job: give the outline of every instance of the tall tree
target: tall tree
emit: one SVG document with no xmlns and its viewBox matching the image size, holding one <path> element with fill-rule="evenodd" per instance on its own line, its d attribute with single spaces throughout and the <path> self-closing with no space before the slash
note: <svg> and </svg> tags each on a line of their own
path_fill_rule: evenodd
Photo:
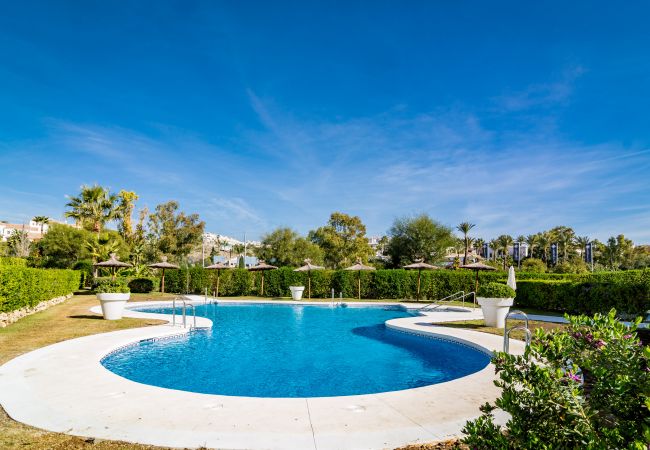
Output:
<svg viewBox="0 0 650 450">
<path fill-rule="evenodd" d="M 537 234 L 532 234 L 527 236 L 526 235 L 525 241 L 528 246 L 529 250 L 529 256 L 534 259 L 534 251 L 539 242 L 539 235 Z"/>
<path fill-rule="evenodd" d="M 468 222 L 462 222 L 455 228 L 463 234 L 464 249 L 464 253 L 463 264 L 467 264 L 468 251 L 472 240 L 473 239 L 469 237 L 469 233 L 476 225 Z"/>
<path fill-rule="evenodd" d="M 551 236 L 549 232 L 542 232 L 538 234 L 538 245 L 541 251 L 542 260 L 548 265 L 548 256 L 550 248 L 552 241 Z"/>
<path fill-rule="evenodd" d="M 108 189 L 98 185 L 90 186 L 82 185 L 80 195 L 76 197 L 69 197 L 69 202 L 65 205 L 71 209 L 65 213 L 65 216 L 72 218 L 80 225 L 86 229 L 93 231 L 99 236 L 104 225 L 115 218 L 116 214 L 116 206 L 117 196 L 109 193 Z"/>
<path fill-rule="evenodd" d="M 40 232 L 42 238 L 43 234 L 45 224 L 49 224 L 50 218 L 46 216 L 36 216 L 32 219 L 35 223 L 40 224 Z"/>
<path fill-rule="evenodd" d="M 501 235 L 496 239 L 498 247 L 502 252 L 503 262 L 503 269 L 506 269 L 507 258 L 508 254 L 508 249 L 514 242 L 513 238 L 509 235 Z"/>
<path fill-rule="evenodd" d="M 489 248 L 492 252 L 492 260 L 496 263 L 498 248 L 498 243 L 497 239 L 493 239 L 489 241 Z"/>
<path fill-rule="evenodd" d="M 178 212 L 179 204 L 175 201 L 171 201 L 157 206 L 154 213 L 150 214 L 149 219 L 149 229 L 157 250 L 164 255 L 172 256 L 176 261 L 181 262 L 189 255 L 193 248 L 201 244 L 205 223 L 199 219 L 198 214 L 191 214 L 187 215 L 183 212 Z"/>
<path fill-rule="evenodd" d="M 135 201 L 140 197 L 135 192 L 122 190 L 117 194 L 118 204 L 116 208 L 115 218 L 119 220 L 119 231 L 122 237 L 126 242 L 131 243 L 133 240 L 133 234 L 132 217 L 135 205 Z"/>
<path fill-rule="evenodd" d="M 31 243 L 28 237 L 27 231 L 14 229 L 7 239 L 7 243 L 9 251 L 10 256 L 20 257 L 25 258 L 29 256 L 30 249 L 31 247 Z"/>
<path fill-rule="evenodd" d="M 320 247 L 324 254 L 324 261 L 327 266 L 333 268 L 341 268 L 351 264 L 358 258 L 365 262 L 373 255 L 373 251 L 366 237 L 366 227 L 358 216 L 351 216 L 339 212 L 335 212 L 331 214 L 328 224 L 309 233 L 309 240 Z"/>
<path fill-rule="evenodd" d="M 280 266 L 291 266 L 296 267 L 302 264 L 304 260 L 309 258 L 316 264 L 320 264 L 323 259 L 323 253 L 320 247 L 306 239 L 290 228 L 282 227 L 262 236 L 261 242 L 261 246 L 255 249 L 256 256 L 272 264 Z"/>
<path fill-rule="evenodd" d="M 386 253 L 390 256 L 392 267 L 400 267 L 420 259 L 430 263 L 438 261 L 445 256 L 447 248 L 455 245 L 455 238 L 452 233 L 452 229 L 432 219 L 426 213 L 413 217 L 405 217 L 396 219 L 389 231 L 390 241 Z"/>
<path fill-rule="evenodd" d="M 483 254 L 483 247 L 485 243 L 484 239 L 480 238 L 476 238 L 473 242 L 473 245 L 475 249 L 477 255 L 479 255 L 485 258 L 488 256 Z"/>
<path fill-rule="evenodd" d="M 86 242 L 97 237 L 91 232 L 84 229 L 79 229 L 65 225 L 55 223 L 50 227 L 48 232 L 37 244 L 40 252 L 43 258 L 43 267 L 66 268 L 72 268 L 76 262 L 90 258 L 90 255 L 85 245 Z"/>
<path fill-rule="evenodd" d="M 569 253 L 573 249 L 575 234 L 574 230 L 570 227 L 564 226 L 557 226 L 549 231 L 553 239 L 557 242 L 558 246 L 558 253 L 562 255 L 562 260 L 566 262 L 568 259 Z"/>
<path fill-rule="evenodd" d="M 576 244 L 580 250 L 583 259 L 585 258 L 586 250 L 587 245 L 591 242 L 590 238 L 587 236 L 580 236 L 575 238 L 575 242 Z"/>
</svg>

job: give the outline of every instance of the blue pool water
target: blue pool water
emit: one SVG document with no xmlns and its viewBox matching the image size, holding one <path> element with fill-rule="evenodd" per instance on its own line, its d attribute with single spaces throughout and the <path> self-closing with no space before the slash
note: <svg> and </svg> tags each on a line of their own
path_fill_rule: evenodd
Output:
<svg viewBox="0 0 650 450">
<path fill-rule="evenodd" d="M 181 337 L 157 341 L 146 341 L 111 354 L 101 362 L 104 366 L 117 374 L 134 381 L 167 388 L 203 393 L 257 397 L 314 397 L 365 394 L 414 388 L 446 381 L 476 372 L 488 364 L 489 356 L 470 347 L 447 341 L 416 336 L 385 328 L 384 321 L 411 315 L 399 308 L 365 307 L 332 307 L 328 306 L 211 304 L 197 306 L 197 314 L 211 319 L 214 325 L 211 331 L 200 331 Z M 171 308 L 141 309 L 142 312 L 172 313 Z"/>
</svg>

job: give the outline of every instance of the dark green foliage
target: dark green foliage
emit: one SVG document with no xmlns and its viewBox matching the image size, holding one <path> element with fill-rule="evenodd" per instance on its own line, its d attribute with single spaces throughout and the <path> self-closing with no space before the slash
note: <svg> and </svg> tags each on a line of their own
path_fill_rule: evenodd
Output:
<svg viewBox="0 0 650 450">
<path fill-rule="evenodd" d="M 487 404 L 482 407 L 483 416 L 467 423 L 462 432 L 467 436 L 462 440 L 472 449 L 646 449 L 650 441 L 650 347 L 643 347 L 635 331 L 641 317 L 630 328 L 616 319 L 616 313 L 613 309 L 607 315 L 568 317 L 570 322 L 566 330 L 546 331 L 538 328 L 532 343 L 521 357 L 497 351 L 492 360 L 499 378 L 495 383 L 503 392 L 493 405 Z M 511 415 L 504 429 L 494 423 L 492 412 L 497 407 Z"/>
<path fill-rule="evenodd" d="M 89 286 L 93 276 L 93 268 L 92 261 L 88 260 L 78 261 L 72 268 L 73 270 L 77 270 L 81 272 L 80 283 L 80 288 L 87 286 Z"/>
<path fill-rule="evenodd" d="M 104 280 L 99 283 L 96 289 L 96 293 L 129 293 L 130 291 L 129 287 L 125 279 L 118 278 L 114 280 Z"/>
<path fill-rule="evenodd" d="M 26 267 L 27 265 L 27 259 L 18 257 L 0 257 L 0 266 L 11 266 Z"/>
<path fill-rule="evenodd" d="M 477 295 L 478 297 L 493 298 L 514 298 L 516 294 L 514 290 L 510 287 L 503 283 L 489 282 L 491 283 L 486 283 L 480 286 Z"/>
<path fill-rule="evenodd" d="M 77 261 L 91 259 L 90 251 L 86 247 L 86 243 L 96 239 L 95 235 L 89 231 L 60 224 L 53 224 L 43 238 L 38 242 L 37 246 L 42 256 L 41 264 L 45 267 L 62 268 L 71 268 Z"/>
<path fill-rule="evenodd" d="M 581 313 L 592 314 L 598 312 L 605 312 L 614 308 L 622 314 L 644 314 L 650 307 L 650 270 L 646 269 L 642 271 L 633 271 L 586 274 L 576 276 L 568 280 L 517 280 L 517 306 L 545 309 L 562 312 Z"/>
<path fill-rule="evenodd" d="M 136 293 L 148 293 L 152 292 L 154 288 L 154 284 L 152 280 L 147 278 L 136 278 L 128 282 L 128 286 L 131 292 Z"/>
<path fill-rule="evenodd" d="M 43 301 L 72 293 L 78 289 L 80 278 L 80 272 L 71 270 L 41 269 L 12 266 L 0 266 L 0 312 L 7 312 L 19 309 L 23 307 L 32 307 Z"/>
<path fill-rule="evenodd" d="M 589 312 L 606 311 L 613 307 L 624 313 L 641 313 L 650 308 L 650 270 L 606 273 L 584 274 L 538 274 L 521 272 L 517 273 L 517 306 L 572 312 Z M 390 299 L 415 299 L 417 290 L 417 271 L 393 270 L 380 270 L 361 273 L 361 298 Z M 475 286 L 475 273 L 467 270 L 434 270 L 421 272 L 421 290 L 420 299 L 427 300 L 440 299 L 459 291 L 472 292 Z M 318 270 L 311 273 L 312 298 L 330 298 L 332 287 L 337 298 L 342 291 L 345 298 L 356 298 L 358 273 L 349 271 Z M 185 293 L 187 284 L 190 293 L 203 294 L 206 286 L 211 294 L 216 289 L 216 272 L 197 267 L 175 270 L 166 272 L 166 292 Z M 261 274 L 241 269 L 221 270 L 219 294 L 225 296 L 257 295 L 260 287 Z M 290 267 L 265 272 L 265 295 L 273 297 L 285 297 L 289 295 L 289 285 L 307 285 L 307 273 L 293 271 Z M 508 275 L 504 272 L 479 272 L 479 285 L 484 286 L 488 283 L 505 283 Z"/>
</svg>

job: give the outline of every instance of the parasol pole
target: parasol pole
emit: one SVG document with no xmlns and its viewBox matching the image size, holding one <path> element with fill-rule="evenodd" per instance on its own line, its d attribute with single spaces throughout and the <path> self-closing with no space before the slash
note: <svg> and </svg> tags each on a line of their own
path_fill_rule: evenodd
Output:
<svg viewBox="0 0 650 450">
<path fill-rule="evenodd" d="M 308 298 L 310 301 L 311 297 L 311 272 L 309 269 L 308 274 Z"/>
<path fill-rule="evenodd" d="M 163 268 L 162 271 L 161 288 L 161 293 L 164 294 L 165 290 L 165 268 Z"/>
<path fill-rule="evenodd" d="M 361 287 L 361 283 L 360 276 L 361 272 L 359 269 L 358 276 L 358 297 L 359 301 L 361 298 L 360 293 Z"/>
<path fill-rule="evenodd" d="M 219 287 L 220 273 L 220 269 L 218 269 L 217 272 L 217 276 L 216 293 L 216 298 L 218 298 L 219 292 Z"/>
<path fill-rule="evenodd" d="M 421 269 L 418 269 L 418 277 L 417 292 L 416 301 L 420 302 L 419 301 L 420 290 L 421 282 Z"/>
</svg>

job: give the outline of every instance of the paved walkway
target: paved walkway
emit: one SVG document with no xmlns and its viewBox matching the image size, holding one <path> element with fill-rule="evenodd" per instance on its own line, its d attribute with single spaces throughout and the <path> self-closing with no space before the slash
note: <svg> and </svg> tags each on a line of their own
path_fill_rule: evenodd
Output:
<svg viewBox="0 0 650 450">
<path fill-rule="evenodd" d="M 494 369 L 492 364 L 471 375 L 444 383 L 403 391 L 341 397 L 268 399 L 211 395 L 166 389 L 134 382 L 110 372 L 100 364 L 101 358 L 114 349 L 143 339 L 160 338 L 186 332 L 183 328 L 161 325 L 101 334 L 71 340 L 45 347 L 21 356 L 0 367 L 0 402 L 11 418 L 39 428 L 82 436 L 129 441 L 163 446 L 256 449 L 308 448 L 319 449 L 373 449 L 392 448 L 410 443 L 437 440 L 459 435 L 466 420 L 480 415 L 478 406 L 497 397 L 499 390 L 493 385 Z M 387 326 L 404 331 L 461 341 L 489 352 L 501 348 L 503 338 L 485 333 L 431 326 L 420 316 L 389 320 Z M 427 312 L 438 321 L 480 318 L 480 311 L 465 312 Z M 168 320 L 170 316 L 130 311 L 129 316 L 162 318 Z M 523 344 L 513 340 L 514 351 L 523 352 Z M 211 326 L 207 318 L 197 318 L 200 326 Z"/>
</svg>

